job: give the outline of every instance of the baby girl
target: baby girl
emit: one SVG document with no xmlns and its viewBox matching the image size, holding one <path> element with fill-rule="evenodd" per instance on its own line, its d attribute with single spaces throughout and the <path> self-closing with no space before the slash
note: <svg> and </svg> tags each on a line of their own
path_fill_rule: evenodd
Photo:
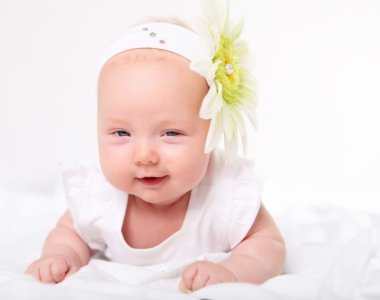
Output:
<svg viewBox="0 0 380 300">
<path fill-rule="evenodd" d="M 46 239 L 41 257 L 27 268 L 26 272 L 45 283 L 59 283 L 88 263 L 94 253 L 101 252 L 109 260 L 143 267 L 171 262 L 188 263 L 183 269 L 180 285 L 182 291 L 191 292 L 212 284 L 227 282 L 240 282 L 261 283 L 282 272 L 285 250 L 283 239 L 272 218 L 260 200 L 261 182 L 253 175 L 253 162 L 236 156 L 239 135 L 245 141 L 244 119 L 253 120 L 254 96 L 254 83 L 245 67 L 246 45 L 238 39 L 242 28 L 241 24 L 231 30 L 227 28 L 228 11 L 222 9 L 222 22 L 214 19 L 212 1 L 204 1 L 204 7 L 209 14 L 207 30 L 197 33 L 182 26 L 165 22 L 151 22 L 134 27 L 126 35 L 107 50 L 101 62 L 98 85 L 98 138 L 100 166 L 88 163 L 78 163 L 63 166 L 65 187 L 69 207 Z M 226 151 L 215 148 L 223 135 Z M 225 253 L 221 256 L 211 254 Z"/>
</svg>

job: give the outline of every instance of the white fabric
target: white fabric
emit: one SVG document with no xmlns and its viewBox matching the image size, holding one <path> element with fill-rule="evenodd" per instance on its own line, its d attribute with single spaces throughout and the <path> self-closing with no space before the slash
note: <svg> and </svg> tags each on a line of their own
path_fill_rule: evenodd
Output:
<svg viewBox="0 0 380 300">
<path fill-rule="evenodd" d="M 281 210 L 273 216 L 283 233 L 287 244 L 286 274 L 276 277 L 261 285 L 234 283 L 211 286 L 189 295 L 179 294 L 174 278 L 176 269 L 163 271 L 94 259 L 86 266 L 61 284 L 49 285 L 39 283 L 32 278 L 21 274 L 29 263 L 39 257 L 44 239 L 66 207 L 65 199 L 59 189 L 56 194 L 41 194 L 30 191 L 5 191 L 0 189 L 0 235 L 0 300 L 65 299 L 95 300 L 102 299 L 142 299 L 146 300 L 167 299 L 211 299 L 215 300 L 234 299 L 290 300 L 365 300 L 380 299 L 380 242 L 380 216 L 333 206 L 287 206 L 283 204 Z M 283 201 L 284 193 L 280 193 L 273 201 Z M 280 191 L 280 186 L 270 185 Z"/>
<path fill-rule="evenodd" d="M 98 166 L 87 162 L 63 165 L 64 182 L 70 210 L 73 216 L 74 225 L 79 234 L 92 249 L 102 251 L 108 260 L 132 265 L 145 266 L 159 265 L 158 269 L 167 269 L 177 266 L 184 267 L 187 263 L 202 259 L 210 260 L 216 262 L 226 258 L 228 252 L 244 238 L 254 222 L 259 208 L 262 183 L 253 173 L 253 162 L 245 159 L 239 159 L 232 163 L 226 163 L 223 150 L 218 150 L 211 154 L 209 167 L 202 181 L 191 192 L 191 196 L 186 214 L 181 228 L 166 240 L 154 247 L 146 249 L 135 249 L 130 247 L 124 239 L 121 230 L 128 201 L 128 195 L 113 188 L 106 180 Z"/>
<path fill-rule="evenodd" d="M 201 37 L 194 32 L 184 27 L 179 25 L 161 22 L 150 22 L 152 23 L 141 24 L 130 29 L 124 37 L 118 40 L 109 47 L 106 50 L 100 60 L 99 67 L 98 66 L 99 72 L 104 64 L 112 57 L 120 53 L 131 49 L 146 48 L 152 48 L 170 51 L 182 56 L 191 61 L 192 61 L 202 53 L 206 53 L 210 52 L 209 48 Z"/>
</svg>

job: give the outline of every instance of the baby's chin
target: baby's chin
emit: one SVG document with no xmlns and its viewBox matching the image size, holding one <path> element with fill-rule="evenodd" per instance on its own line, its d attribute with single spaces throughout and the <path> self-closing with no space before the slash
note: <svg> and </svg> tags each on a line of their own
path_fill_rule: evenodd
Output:
<svg viewBox="0 0 380 300">
<path fill-rule="evenodd" d="M 137 201 L 141 201 L 154 207 L 161 208 L 169 207 L 183 200 L 187 201 L 190 197 L 190 191 L 180 195 L 174 197 L 168 193 L 162 193 L 155 191 L 145 191 L 144 193 L 140 193 L 132 194 L 129 195 L 129 199 L 134 199 Z"/>
</svg>

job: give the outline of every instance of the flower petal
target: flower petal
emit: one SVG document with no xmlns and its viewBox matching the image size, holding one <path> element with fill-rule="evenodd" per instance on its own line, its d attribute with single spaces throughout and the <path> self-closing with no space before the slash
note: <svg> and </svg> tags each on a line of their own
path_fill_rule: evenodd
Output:
<svg viewBox="0 0 380 300">
<path fill-rule="evenodd" d="M 239 131 L 242 137 L 246 135 L 246 131 L 244 119 L 241 113 L 241 112 L 236 110 L 234 113 L 233 118 L 235 124 Z"/>
<path fill-rule="evenodd" d="M 197 19 L 192 23 L 192 27 L 195 32 L 197 32 L 205 42 L 206 48 L 205 53 L 207 53 L 206 57 L 214 57 L 216 49 L 216 45 L 218 44 L 220 39 L 220 35 L 217 30 L 212 27 L 209 23 L 202 19 Z"/>
<path fill-rule="evenodd" d="M 247 115 L 248 117 L 248 119 L 253 127 L 256 129 L 258 129 L 258 125 L 256 113 L 254 112 L 252 113 Z"/>
<path fill-rule="evenodd" d="M 226 35 L 229 31 L 230 33 L 230 2 L 231 1 L 227 0 L 225 4 L 226 4 L 225 9 L 225 18 L 221 34 Z"/>
<path fill-rule="evenodd" d="M 206 80 L 209 79 L 213 80 L 214 76 L 213 78 L 212 72 L 210 72 L 214 67 L 210 59 L 202 58 L 197 59 L 199 60 L 192 60 L 194 61 L 190 62 L 189 67 L 192 71 L 194 71 L 198 73 L 206 78 Z"/>
<path fill-rule="evenodd" d="M 236 114 L 235 117 L 235 122 L 239 131 L 242 145 L 243 149 L 243 153 L 246 154 L 247 152 L 247 133 L 245 124 L 243 116 L 240 114 Z"/>
<path fill-rule="evenodd" d="M 224 139 L 224 147 L 225 149 L 226 159 L 229 163 L 230 162 L 237 156 L 238 148 L 238 133 L 236 129 L 235 129 L 231 138 L 232 139 Z"/>
<path fill-rule="evenodd" d="M 221 33 L 224 27 L 224 25 L 226 17 L 226 10 L 222 3 L 221 4 L 221 0 L 202 0 L 201 3 L 204 15 L 209 23 L 211 25 L 215 25 L 219 33 Z"/>
<path fill-rule="evenodd" d="M 249 50 L 248 43 L 244 41 L 239 41 L 234 44 L 235 52 L 236 55 L 239 56 L 240 60 L 243 61 L 245 60 L 243 59 L 249 56 L 247 54 L 249 53 L 248 48 Z"/>
<path fill-rule="evenodd" d="M 203 119 L 210 119 L 214 117 L 220 110 L 222 106 L 222 101 L 220 92 L 218 95 L 215 85 L 212 85 L 203 100 L 202 103 L 200 110 L 200 117 Z"/>
<path fill-rule="evenodd" d="M 219 112 L 215 117 L 211 119 L 210 127 L 205 145 L 205 153 L 208 153 L 215 149 L 220 140 L 221 137 L 223 133 L 223 118 L 221 117 L 221 113 Z"/>
<path fill-rule="evenodd" d="M 246 70 L 251 70 L 255 67 L 254 66 L 255 61 L 254 63 L 253 55 L 250 53 L 248 45 L 245 51 L 247 52 L 244 55 L 240 57 L 240 65 Z M 243 50 L 238 50 L 241 51 Z"/>
<path fill-rule="evenodd" d="M 228 32 L 228 37 L 233 41 L 237 40 L 240 36 L 245 25 L 245 21 L 242 17 L 242 19 L 240 19 L 238 23 Z"/>
<path fill-rule="evenodd" d="M 222 111 L 221 110 L 224 121 L 224 131 L 226 139 L 229 140 L 231 139 L 233 134 L 235 125 L 233 121 L 233 117 L 231 116 L 230 107 L 229 105 L 224 103 Z"/>
<path fill-rule="evenodd" d="M 208 69 L 207 78 L 211 78 L 209 79 L 212 80 L 213 83 L 210 82 L 209 85 L 210 87 L 212 83 L 213 84 L 215 84 L 215 73 L 218 68 L 218 67 L 221 62 L 220 61 L 216 61 L 218 62 L 213 63 L 211 67 Z M 218 83 L 217 84 L 217 90 L 220 91 L 222 90 L 222 86 Z"/>
</svg>

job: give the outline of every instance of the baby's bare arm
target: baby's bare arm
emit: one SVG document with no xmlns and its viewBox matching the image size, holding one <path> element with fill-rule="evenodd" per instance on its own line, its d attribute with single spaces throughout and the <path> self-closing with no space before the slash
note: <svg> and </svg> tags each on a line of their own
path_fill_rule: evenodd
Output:
<svg viewBox="0 0 380 300">
<path fill-rule="evenodd" d="M 87 245 L 76 232 L 73 227 L 72 215 L 68 209 L 65 214 L 59 219 L 56 226 L 49 234 L 44 244 L 41 258 L 34 262 L 27 268 L 26 273 L 31 275 L 41 281 L 51 283 L 57 283 L 61 281 L 66 277 L 77 271 L 81 267 L 86 264 L 87 264 L 92 254 L 90 249 Z"/>
<path fill-rule="evenodd" d="M 284 265 L 285 255 L 285 246 L 284 241 L 273 219 L 262 204 L 256 219 L 251 229 L 244 240 L 234 248 L 230 257 L 221 264 L 229 269 L 234 275 L 238 281 L 242 281 L 256 283 L 261 283 L 272 277 L 280 274 Z"/>
<path fill-rule="evenodd" d="M 187 292 L 194 291 L 206 286 L 218 283 L 239 281 L 242 282 L 261 283 L 272 277 L 280 274 L 283 267 L 285 256 L 285 247 L 283 239 L 275 223 L 262 204 L 253 225 L 243 241 L 233 249 L 230 257 L 225 261 L 219 264 L 212 263 L 207 261 L 199 261 L 192 264 L 185 268 L 180 286 L 181 291 Z"/>
<path fill-rule="evenodd" d="M 56 226 L 49 234 L 46 240 L 43 248 L 42 257 L 53 254 L 63 254 L 74 257 L 81 266 L 87 264 L 91 256 L 91 250 L 78 234 L 74 230 L 72 217 L 70 212 L 68 209 L 63 216 L 59 220 Z"/>
</svg>

